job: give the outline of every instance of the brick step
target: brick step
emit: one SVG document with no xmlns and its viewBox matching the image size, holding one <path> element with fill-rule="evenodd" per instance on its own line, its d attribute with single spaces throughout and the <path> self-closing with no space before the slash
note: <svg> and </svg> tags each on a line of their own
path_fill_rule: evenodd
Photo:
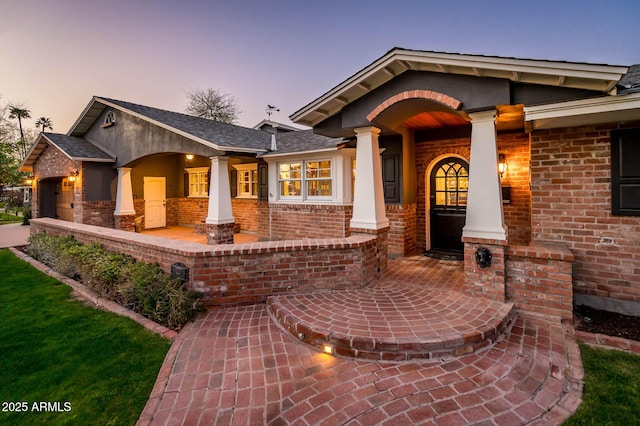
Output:
<svg viewBox="0 0 640 426">
<path fill-rule="evenodd" d="M 329 352 L 338 356 L 379 361 L 406 361 L 415 359 L 438 360 L 469 354 L 490 346 L 497 341 L 508 331 L 515 318 L 514 304 L 469 297 L 457 292 L 410 284 L 393 284 L 382 282 L 365 289 L 308 294 L 273 296 L 268 299 L 268 311 L 280 326 L 295 338 L 322 352 Z"/>
</svg>

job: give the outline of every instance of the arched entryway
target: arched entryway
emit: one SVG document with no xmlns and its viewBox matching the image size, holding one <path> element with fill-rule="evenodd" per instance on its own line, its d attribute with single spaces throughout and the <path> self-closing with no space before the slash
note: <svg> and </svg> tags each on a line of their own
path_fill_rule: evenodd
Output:
<svg viewBox="0 0 640 426">
<path fill-rule="evenodd" d="M 469 176 L 469 166 L 467 161 L 457 156 L 448 156 L 437 161 L 427 176 L 429 189 L 427 207 L 427 216 L 429 223 L 427 230 L 427 237 L 430 242 L 430 248 L 425 254 L 435 257 L 444 258 L 462 258 L 463 251 L 462 232 L 465 222 Z"/>
<path fill-rule="evenodd" d="M 49 178 L 41 180 L 38 185 L 39 196 L 38 207 L 38 217 L 48 217 L 73 222 L 74 218 L 73 207 L 74 209 L 74 184 L 70 181 L 68 177 L 57 177 L 55 178 Z"/>
</svg>

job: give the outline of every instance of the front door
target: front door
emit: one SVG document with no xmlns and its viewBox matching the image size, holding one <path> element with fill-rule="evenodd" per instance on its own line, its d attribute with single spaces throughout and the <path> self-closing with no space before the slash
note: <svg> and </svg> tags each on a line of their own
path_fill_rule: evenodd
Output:
<svg viewBox="0 0 640 426">
<path fill-rule="evenodd" d="M 468 164 L 465 160 L 455 157 L 449 157 L 438 162 L 433 169 L 430 178 L 430 231 L 431 251 L 438 251 L 458 253 L 462 253 L 464 247 L 462 241 L 462 230 L 465 224 L 468 184 Z"/>
<path fill-rule="evenodd" d="M 144 177 L 143 186 L 145 206 L 145 229 L 164 227 L 166 226 L 166 186 L 165 177 Z"/>
<path fill-rule="evenodd" d="M 73 222 L 74 218 L 73 210 L 74 190 L 74 184 L 66 177 L 57 182 L 55 195 L 56 199 L 55 204 L 56 218 L 67 221 Z"/>
</svg>

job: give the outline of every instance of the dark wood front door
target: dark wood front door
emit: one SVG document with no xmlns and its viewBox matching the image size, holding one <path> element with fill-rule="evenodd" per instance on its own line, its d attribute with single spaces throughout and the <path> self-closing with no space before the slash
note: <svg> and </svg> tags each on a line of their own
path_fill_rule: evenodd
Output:
<svg viewBox="0 0 640 426">
<path fill-rule="evenodd" d="M 455 157 L 449 157 L 438 162 L 433 169 L 430 178 L 430 230 L 431 250 L 438 250 L 456 252 L 463 252 L 462 231 L 465 224 L 468 184 L 468 164 L 465 160 Z"/>
</svg>

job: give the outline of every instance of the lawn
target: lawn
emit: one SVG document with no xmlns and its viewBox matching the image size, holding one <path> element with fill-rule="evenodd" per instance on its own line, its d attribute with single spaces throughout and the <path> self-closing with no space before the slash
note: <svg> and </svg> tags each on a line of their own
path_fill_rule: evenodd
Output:
<svg viewBox="0 0 640 426">
<path fill-rule="evenodd" d="M 13 223 L 19 223 L 23 221 L 23 218 L 20 216 L 11 215 L 11 214 L 4 212 L 0 212 L 0 225 L 4 224 Z"/>
<path fill-rule="evenodd" d="M 131 320 L 92 308 L 76 300 L 70 300 L 71 289 L 27 264 L 5 249 L 0 251 L 0 401 L 0 424 L 43 425 L 49 424 L 80 425 L 92 424 L 111 425 L 134 425 L 143 409 L 170 344 L 167 340 L 150 332 Z M 20 407 L 27 410 L 22 413 L 15 413 Z"/>
<path fill-rule="evenodd" d="M 606 350 L 593 348 L 585 344 L 580 344 L 581 353 L 585 372 L 583 402 L 574 416 L 567 421 L 564 425 L 640 425 L 640 356 L 615 350 Z"/>
</svg>

